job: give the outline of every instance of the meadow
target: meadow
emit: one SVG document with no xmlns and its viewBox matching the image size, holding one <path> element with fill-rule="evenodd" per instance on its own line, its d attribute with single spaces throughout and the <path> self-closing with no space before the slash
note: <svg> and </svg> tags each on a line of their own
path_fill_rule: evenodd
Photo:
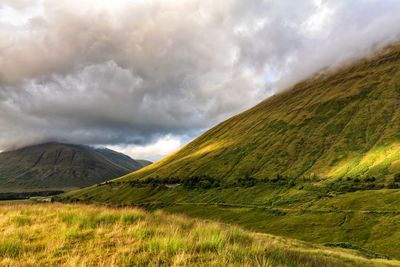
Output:
<svg viewBox="0 0 400 267">
<path fill-rule="evenodd" d="M 135 208 L 114 208 L 102 206 L 75 204 L 19 204 L 13 205 L 9 203 L 0 206 L 0 266 L 45 266 L 49 265 L 68 266 L 267 266 L 400 266 L 400 262 L 393 260 L 374 259 L 362 251 L 351 249 L 331 248 L 271 235 L 246 231 L 238 227 L 225 225 L 221 223 L 190 218 L 182 215 L 170 214 L 162 211 L 148 212 Z"/>
<path fill-rule="evenodd" d="M 399 259 L 400 251 L 400 190 L 387 188 L 343 193 L 331 190 L 332 186 L 328 184 L 326 189 L 321 182 L 313 186 L 308 182 L 293 186 L 289 185 L 261 183 L 251 186 L 218 187 L 208 188 L 195 187 L 191 188 L 181 185 L 174 188 L 168 188 L 164 185 L 133 185 L 129 183 L 114 181 L 103 185 L 90 187 L 86 189 L 65 194 L 60 196 L 59 200 L 64 202 L 99 203 L 105 203 L 116 206 L 138 206 L 148 210 L 162 209 L 168 212 L 184 214 L 193 217 L 204 219 L 218 220 L 225 223 L 238 225 L 250 231 L 262 232 L 297 239 L 322 245 L 329 243 L 347 243 L 380 254 Z M 338 188 L 347 187 L 347 182 L 336 187 Z"/>
</svg>

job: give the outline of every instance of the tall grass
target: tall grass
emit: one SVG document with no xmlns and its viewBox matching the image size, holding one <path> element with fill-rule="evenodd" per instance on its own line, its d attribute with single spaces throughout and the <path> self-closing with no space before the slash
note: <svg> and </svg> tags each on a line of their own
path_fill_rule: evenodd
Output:
<svg viewBox="0 0 400 267">
<path fill-rule="evenodd" d="M 86 205 L 41 204 L 41 205 L 0 206 L 0 266 L 38 266 L 51 265 L 74 266 L 196 266 L 315 266 L 375 265 L 396 264 L 396 261 L 369 260 L 343 250 L 314 246 L 301 242 L 267 235 L 248 232 L 236 227 L 189 218 L 181 215 L 173 215 L 158 211 L 150 213 L 134 208 L 119 209 Z"/>
</svg>

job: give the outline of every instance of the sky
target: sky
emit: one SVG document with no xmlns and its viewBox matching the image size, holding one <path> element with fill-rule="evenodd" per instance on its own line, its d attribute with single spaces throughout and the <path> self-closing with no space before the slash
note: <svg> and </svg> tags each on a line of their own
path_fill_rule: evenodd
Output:
<svg viewBox="0 0 400 267">
<path fill-rule="evenodd" d="M 216 124 L 255 105 L 270 96 L 288 88 L 322 69 L 333 69 L 352 60 L 366 55 L 400 38 L 400 0 L 233 0 L 222 1 L 208 0 L 73 0 L 65 1 L 43 0 L 0 0 L 0 151 L 50 141 L 84 144 L 115 149 L 136 158 L 156 161 L 177 150 Z"/>
</svg>

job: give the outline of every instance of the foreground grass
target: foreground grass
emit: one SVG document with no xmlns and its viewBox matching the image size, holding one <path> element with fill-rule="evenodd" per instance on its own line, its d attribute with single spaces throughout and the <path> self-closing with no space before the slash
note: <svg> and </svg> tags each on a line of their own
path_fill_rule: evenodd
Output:
<svg viewBox="0 0 400 267">
<path fill-rule="evenodd" d="M 113 205 L 120 205 L 139 206 L 148 210 L 162 209 L 172 213 L 182 213 L 188 216 L 221 221 L 226 223 L 239 225 L 247 230 L 272 234 L 319 244 L 332 243 L 347 243 L 400 260 L 400 189 L 369 190 L 335 195 L 331 192 L 325 193 L 306 188 L 300 189 L 277 186 L 273 188 L 267 185 L 258 185 L 251 187 L 219 188 L 203 189 L 199 188 L 191 189 L 180 186 L 173 188 L 161 186 L 132 187 L 129 183 L 123 184 L 111 183 L 103 186 L 96 186 L 69 193 L 62 196 L 62 201 L 78 201 L 107 203 Z"/>
<path fill-rule="evenodd" d="M 351 252 L 341 249 L 332 249 L 270 235 L 247 232 L 239 228 L 190 218 L 179 215 L 173 215 L 158 211 L 150 213 L 134 208 L 119 209 L 86 205 L 40 204 L 36 205 L 0 205 L 0 266 L 34 266 L 53 265 L 76 266 L 151 266 L 168 265 L 177 266 L 196 265 L 221 266 L 334 266 L 357 265 L 361 266 L 370 265 L 399 265 L 398 261 L 373 260 L 365 258 L 358 252 Z"/>
</svg>

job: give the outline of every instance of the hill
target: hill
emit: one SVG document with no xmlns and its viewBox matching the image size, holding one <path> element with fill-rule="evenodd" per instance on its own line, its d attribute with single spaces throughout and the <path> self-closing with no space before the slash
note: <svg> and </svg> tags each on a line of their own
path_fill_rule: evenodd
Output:
<svg viewBox="0 0 400 267">
<path fill-rule="evenodd" d="M 291 89 L 271 97 L 253 108 L 221 123 L 175 153 L 139 171 L 111 181 L 63 195 L 59 200 L 66 201 L 100 202 L 117 205 L 135 205 L 150 209 L 163 209 L 170 212 L 184 213 L 196 217 L 216 219 L 229 223 L 238 224 L 249 229 L 303 240 L 321 244 L 329 243 L 339 245 L 345 243 L 396 258 L 400 253 L 400 238 L 399 181 L 400 163 L 400 46 L 395 45 L 387 48 L 376 55 L 351 64 L 332 73 L 319 74 L 296 85 Z"/>
<path fill-rule="evenodd" d="M 123 154 L 107 149 L 97 149 L 86 146 L 56 143 L 46 143 L 27 147 L 12 151 L 0 153 L 0 185 L 1 191 L 14 191 L 56 189 L 63 189 L 79 188 L 92 185 L 98 183 L 118 177 L 142 168 L 140 163 Z"/>
<path fill-rule="evenodd" d="M 331 178 L 367 176 L 373 176 L 382 181 L 391 178 L 400 171 L 400 74 L 399 70 L 400 54 L 400 46 L 392 46 L 377 56 L 357 62 L 331 74 L 325 74 L 311 78 L 298 84 L 291 89 L 267 99 L 253 108 L 219 124 L 177 152 L 141 171 L 124 178 L 133 179 L 151 177 L 184 177 L 207 175 L 217 178 L 232 179 L 248 176 L 259 178 L 272 178 L 278 175 L 292 177 L 314 177 Z"/>
<path fill-rule="evenodd" d="M 369 252 L 355 249 L 342 249 L 311 245 L 307 243 L 279 237 L 245 231 L 237 227 L 187 218 L 181 215 L 172 215 L 161 212 L 149 213 L 142 210 L 131 208 L 120 209 L 82 205 L 6 205 L 0 206 L 0 266 L 39 266 L 46 265 L 69 266 L 191 266 L 347 266 L 399 266 L 399 261 L 379 259 L 371 256 Z"/>
</svg>

